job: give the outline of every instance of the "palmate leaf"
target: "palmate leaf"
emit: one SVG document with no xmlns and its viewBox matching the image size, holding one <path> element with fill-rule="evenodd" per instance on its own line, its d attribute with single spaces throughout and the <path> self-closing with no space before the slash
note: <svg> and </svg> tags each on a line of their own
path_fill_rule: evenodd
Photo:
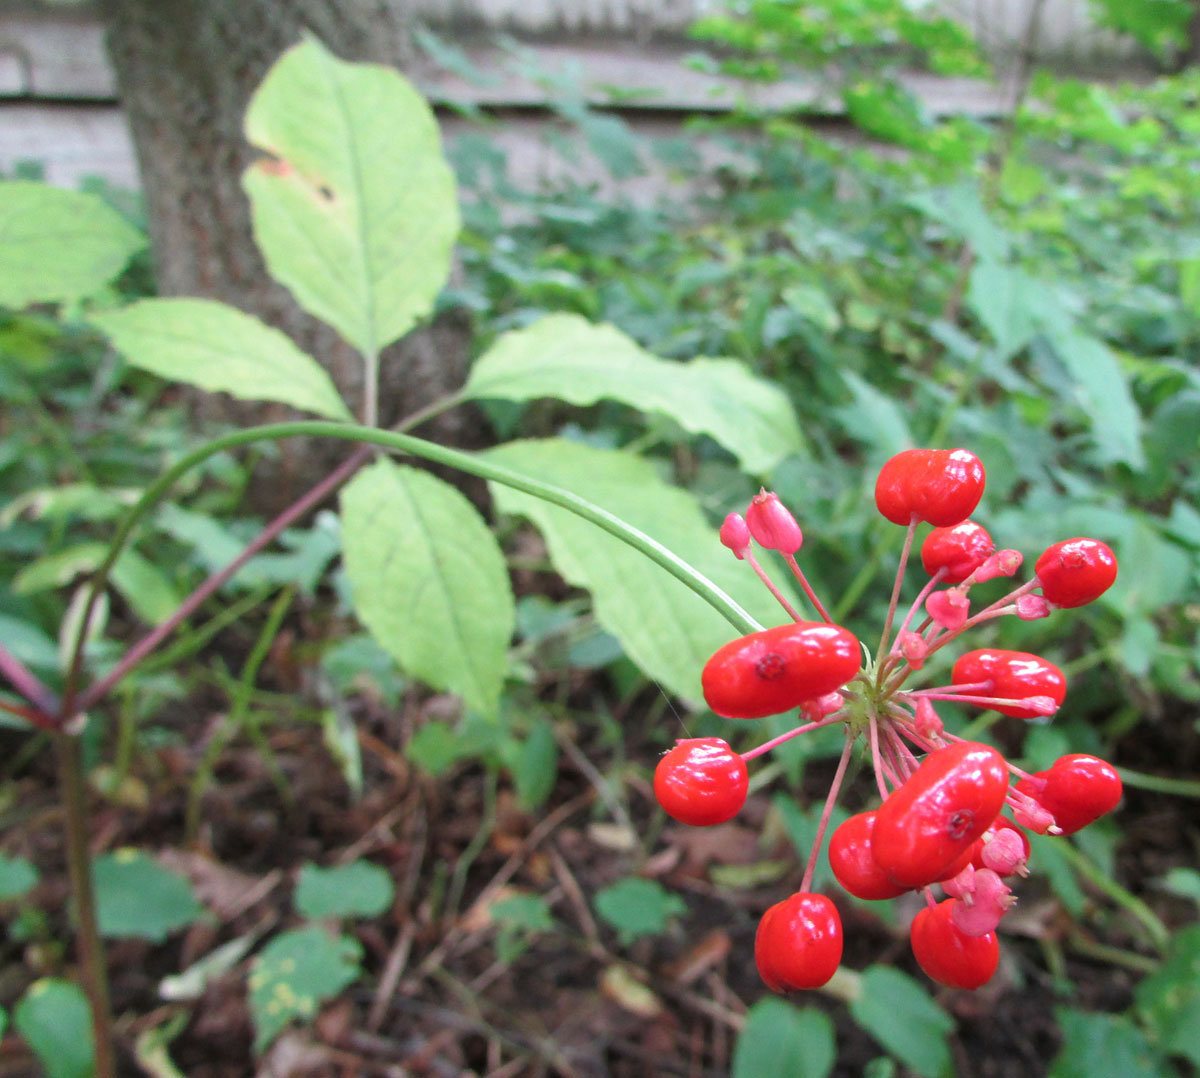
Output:
<svg viewBox="0 0 1200 1078">
<path fill-rule="evenodd" d="M 144 299 L 121 310 L 104 313 L 92 319 L 130 363 L 165 378 L 194 385 L 206 390 L 227 392 L 240 399 L 275 401 L 333 419 L 350 419 L 350 414 L 325 370 L 281 332 L 226 304 L 202 299 Z"/>
<path fill-rule="evenodd" d="M 700 670 L 715 650 L 740 633 L 699 596 L 648 558 L 593 524 L 547 502 L 493 483 L 492 492 L 499 509 L 532 519 L 546 539 L 555 567 L 570 582 L 591 591 L 598 621 L 619 640 L 627 655 L 668 691 L 692 702 L 700 699 Z M 651 463 L 628 453 L 598 449 L 557 439 L 509 443 L 487 452 L 486 458 L 511 470 L 562 487 L 611 512 L 663 544 L 729 594 L 759 621 L 770 625 L 784 620 L 783 614 L 750 572 L 724 549 L 691 494 L 662 482 Z"/>
<path fill-rule="evenodd" d="M 0 184 L 0 305 L 21 308 L 32 303 L 74 300 L 94 294 L 120 272 L 132 254 L 146 244 L 146 237 L 103 201 L 94 195 L 55 188 L 41 183 L 15 181 Z"/>
<path fill-rule="evenodd" d="M 760 474 L 772 469 L 782 458 L 803 448 L 803 440 L 793 408 L 783 391 L 752 374 L 744 364 L 732 359 L 700 358 L 684 363 L 658 359 L 613 325 L 596 325 L 577 315 L 555 313 L 528 327 L 506 333 L 476 362 L 463 392 L 471 399 L 497 398 L 520 401 L 552 396 L 581 406 L 612 398 L 645 411 L 666 415 L 690 432 L 710 436 L 736 456 L 747 473 Z"/>
<path fill-rule="evenodd" d="M 242 182 L 251 202 L 254 233 L 272 276 L 286 286 L 305 310 L 331 325 L 363 354 L 372 357 L 429 313 L 449 274 L 450 254 L 459 226 L 455 181 L 442 153 L 437 125 L 426 101 L 398 72 L 379 65 L 342 62 L 314 39 L 290 48 L 274 66 L 251 100 L 244 125 L 248 140 L 269 155 L 247 169 Z"/>
<path fill-rule="evenodd" d="M 506 667 L 506 651 L 514 626 L 514 604 L 504 558 L 491 532 L 467 499 L 454 488 L 423 471 L 382 460 L 359 474 L 343 491 L 341 501 L 344 560 L 357 614 L 376 639 L 408 672 L 435 687 L 460 694 L 468 705 L 490 715 L 495 712 Z"/>
</svg>

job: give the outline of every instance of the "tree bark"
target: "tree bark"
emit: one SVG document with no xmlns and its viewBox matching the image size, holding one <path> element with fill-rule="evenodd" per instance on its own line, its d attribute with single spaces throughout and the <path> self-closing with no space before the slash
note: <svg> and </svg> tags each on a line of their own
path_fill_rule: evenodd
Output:
<svg viewBox="0 0 1200 1078">
<path fill-rule="evenodd" d="M 256 154 L 242 136 L 242 122 L 250 96 L 277 57 L 309 31 L 343 59 L 402 64 L 410 56 L 404 0 L 102 0 L 107 44 L 138 155 L 160 294 L 211 297 L 232 304 L 283 330 L 328 369 L 353 409 L 362 400 L 362 360 L 334 331 L 302 311 L 284 288 L 271 280 L 252 238 L 249 204 L 240 186 L 240 175 Z M 462 383 L 466 360 L 465 332 L 451 323 L 415 333 L 383 359 L 382 422 L 406 415 Z M 284 444 L 275 466 L 268 466 L 250 490 L 258 508 L 275 511 L 317 479 L 346 447 Z M 284 418 L 289 413 L 282 406 L 241 404 L 209 395 L 197 401 L 197 415 L 242 425 Z M 440 432 L 454 440 L 455 429 Z"/>
</svg>

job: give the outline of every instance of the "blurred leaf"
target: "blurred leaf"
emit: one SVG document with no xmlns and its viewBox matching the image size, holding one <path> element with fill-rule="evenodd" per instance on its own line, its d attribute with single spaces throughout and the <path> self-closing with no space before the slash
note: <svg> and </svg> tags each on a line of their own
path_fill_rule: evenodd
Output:
<svg viewBox="0 0 1200 1078">
<path fill-rule="evenodd" d="M 87 998 L 79 987 L 72 982 L 47 978 L 35 982 L 15 1007 L 13 1017 L 15 1028 L 33 1051 L 45 1069 L 46 1078 L 90 1078 L 94 1074 L 91 1014 Z"/>
<path fill-rule="evenodd" d="M 394 886 L 391 876 L 379 865 L 363 860 L 359 860 L 344 865 L 323 868 L 311 863 L 304 864 L 301 869 L 294 898 L 295 907 L 302 916 L 313 919 L 360 917 L 374 917 L 383 913 L 390 905 L 394 896 Z"/>
<path fill-rule="evenodd" d="M 111 575 L 112 584 L 140 619 L 151 625 L 155 625 L 171 616 L 183 601 L 171 580 L 159 567 L 136 551 L 126 547 L 121 553 L 113 567 Z"/>
<path fill-rule="evenodd" d="M 0 901 L 10 901 L 23 895 L 37 884 L 39 877 L 36 867 L 24 857 L 10 857 L 0 854 Z"/>
<path fill-rule="evenodd" d="M 861 993 L 850 1005 L 851 1013 L 856 1021 L 902 1062 L 924 1078 L 942 1078 L 951 1072 L 951 1060 L 947 1039 L 954 1028 L 954 1022 L 929 996 L 920 984 L 898 970 L 880 966 L 871 966 L 862 973 Z"/>
<path fill-rule="evenodd" d="M 1153 1045 L 1159 1052 L 1187 1057 L 1195 1066 L 1200 1066 L 1200 925 L 1192 924 L 1173 935 L 1164 965 L 1140 983 L 1135 990 L 1136 1007 L 1146 1024 Z"/>
<path fill-rule="evenodd" d="M 435 720 L 424 724 L 416 731 L 406 747 L 406 755 L 412 762 L 432 776 L 440 776 L 450 769 L 464 754 L 461 740 L 451 726 L 447 723 Z"/>
<path fill-rule="evenodd" d="M 1100 460 L 1104 463 L 1125 463 L 1136 471 L 1146 466 L 1141 441 L 1141 418 L 1115 355 L 1103 342 L 1092 336 L 1077 331 L 1053 335 L 1055 351 L 1068 370 L 1077 388 L 1081 404 L 1092 420 L 1091 435 L 1100 452 Z"/>
<path fill-rule="evenodd" d="M 335 997 L 359 976 L 362 948 L 356 939 L 343 936 L 332 936 L 320 927 L 311 926 L 282 932 L 261 950 L 252 963 L 249 979 L 249 1003 L 255 1029 L 254 1049 L 261 1054 L 284 1028 L 294 1020 L 312 1021 L 320 1004 Z"/>
<path fill-rule="evenodd" d="M 665 931 L 671 918 L 686 913 L 686 906 L 679 896 L 667 891 L 656 881 L 630 876 L 602 889 L 595 894 L 594 903 L 600 918 L 615 929 L 622 944 L 627 945 L 642 936 L 660 934 Z"/>
<path fill-rule="evenodd" d="M 381 460 L 358 474 L 341 493 L 344 559 L 356 610 L 366 627 L 407 672 L 437 688 L 461 694 L 468 706 L 494 715 L 507 666 L 506 655 L 514 624 L 513 601 L 505 560 L 494 537 L 470 502 L 459 491 L 424 471 Z"/>
<path fill-rule="evenodd" d="M 1180 866 L 1170 869 L 1160 882 L 1163 889 L 1173 894 L 1191 899 L 1200 905 L 1200 871 Z"/>
<path fill-rule="evenodd" d="M 1058 1022 L 1063 1034 L 1063 1047 L 1049 1069 L 1048 1078 L 1167 1078 L 1174 1071 L 1166 1071 L 1156 1063 L 1144 1037 L 1125 1016 L 1100 1013 L 1094 1014 L 1061 1007 L 1057 1012 Z"/>
<path fill-rule="evenodd" d="M 591 592 L 598 622 L 619 639 L 626 654 L 669 692 L 689 700 L 698 700 L 700 669 L 716 649 L 737 634 L 727 621 L 695 593 L 627 544 L 564 509 L 496 484 L 490 485 L 499 511 L 528 516 L 545 536 L 556 568 L 568 581 Z M 652 536 L 731 595 L 756 618 L 767 624 L 780 620 L 772 599 L 717 541 L 715 532 L 690 494 L 661 482 L 651 463 L 627 453 L 596 449 L 563 440 L 512 442 L 487 452 L 485 457 L 512 470 L 570 490 Z"/>
<path fill-rule="evenodd" d="M 242 180 L 251 203 L 254 233 L 272 276 L 289 288 L 303 309 L 333 326 L 365 356 L 374 356 L 431 312 L 434 300 L 448 278 L 451 251 L 459 226 L 454 178 L 442 154 L 437 124 L 426 101 L 397 71 L 380 65 L 342 62 L 312 37 L 284 53 L 254 94 L 246 114 L 245 133 L 250 143 L 267 154 L 248 168 Z"/>
<path fill-rule="evenodd" d="M 765 1078 L 771 1076 L 794 1078 L 825 1078 L 832 1070 L 836 1057 L 833 1023 L 825 1013 L 813 1007 L 798 1008 L 783 1000 L 769 996 L 759 1000 L 747 1011 L 745 1024 L 738 1037 L 733 1056 L 731 1078 Z"/>
<path fill-rule="evenodd" d="M 171 380 L 187 383 L 212 392 L 223 391 L 245 400 L 276 401 L 332 419 L 352 418 L 327 372 L 282 332 L 233 307 L 210 299 L 144 299 L 127 307 L 93 316 L 92 321 L 112 339 L 114 345 L 131 364 Z"/>
<path fill-rule="evenodd" d="M 515 927 L 527 932 L 549 931 L 556 927 L 556 923 L 544 898 L 538 895 L 528 894 L 512 894 L 488 905 L 488 915 L 494 922 Z"/>
<path fill-rule="evenodd" d="M 132 255 L 146 244 L 146 238 L 114 210 L 95 195 L 67 190 L 41 183 L 13 181 L 0 183 L 0 305 L 19 309 L 33 303 L 72 301 L 94 295 L 122 270 Z"/>
<path fill-rule="evenodd" d="M 754 376 L 746 366 L 736 360 L 703 358 L 684 363 L 657 359 L 612 325 L 594 325 L 575 315 L 549 315 L 528 328 L 507 332 L 475 363 L 463 394 L 469 398 L 521 400 L 555 397 L 583 406 L 608 397 L 643 410 L 667 415 L 691 433 L 708 434 L 737 457 L 745 470 L 755 475 L 767 472 L 784 457 L 803 448 L 803 440 L 790 402 L 775 386 Z"/>
<path fill-rule="evenodd" d="M 558 777 L 558 748 L 552 725 L 545 718 L 537 717 L 532 721 L 528 734 L 522 742 L 512 742 L 515 751 L 507 758 L 516 786 L 518 805 L 522 811 L 528 812 L 540 808 L 551 794 Z"/>
<path fill-rule="evenodd" d="M 914 446 L 914 440 L 901 408 L 894 399 L 884 394 L 850 371 L 842 371 L 838 374 L 854 396 L 852 404 L 840 406 L 837 410 L 840 420 L 853 436 L 866 442 L 880 461 Z"/>
<path fill-rule="evenodd" d="M 1061 837 L 1039 835 L 1027 833 L 1031 848 L 1030 863 L 1037 871 L 1045 874 L 1049 879 L 1053 892 L 1073 916 L 1081 917 L 1087 905 L 1087 897 L 1081 889 L 1068 859 L 1060 850 L 1058 845 L 1066 840 Z"/>
<path fill-rule="evenodd" d="M 161 943 L 170 934 L 196 921 L 204 912 L 186 879 L 166 869 L 137 850 L 126 848 L 97 858 L 93 864 L 93 876 L 96 893 L 97 915 L 101 934 L 109 938 L 139 938 Z"/>
</svg>

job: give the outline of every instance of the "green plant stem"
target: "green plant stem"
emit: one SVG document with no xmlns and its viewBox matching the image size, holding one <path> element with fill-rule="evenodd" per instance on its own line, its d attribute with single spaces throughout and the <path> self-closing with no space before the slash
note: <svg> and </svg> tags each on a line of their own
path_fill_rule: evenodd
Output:
<svg viewBox="0 0 1200 1078">
<path fill-rule="evenodd" d="M 1158 950 L 1164 951 L 1170 942 L 1170 932 L 1158 916 L 1145 903 L 1108 876 L 1104 871 L 1070 843 L 1064 842 L 1059 847 L 1064 857 L 1081 876 L 1139 921 L 1146 929 L 1151 941 Z"/>
<path fill-rule="evenodd" d="M 1117 772 L 1125 785 L 1154 792 L 1193 798 L 1200 798 L 1200 780 L 1179 779 L 1152 775 L 1119 767 Z"/>
<path fill-rule="evenodd" d="M 102 940 L 99 933 L 88 843 L 87 802 L 81 753 L 78 737 L 57 731 L 53 736 L 57 756 L 59 785 L 63 803 L 67 861 L 73 899 L 76 939 L 82 984 L 89 1001 L 94 1042 L 94 1078 L 116 1078 L 116 1061 L 108 978 Z"/>
<path fill-rule="evenodd" d="M 111 569 L 138 524 L 187 471 L 214 454 L 253 443 L 302 436 L 330 437 L 372 445 L 433 461 L 532 495 L 572 512 L 640 551 L 700 596 L 745 634 L 763 627 L 723 590 L 660 543 L 609 512 L 564 489 L 509 470 L 473 455 L 401 433 L 324 421 L 299 421 L 263 426 L 228 433 L 188 453 L 149 486 L 121 524 L 102 563 L 94 573 L 82 625 L 87 625 L 93 605 L 106 584 Z M 86 689 L 75 702 L 74 691 L 82 665 L 83 639 L 81 632 L 75 640 L 63 712 L 70 715 L 93 705 L 159 643 L 196 605 L 230 578 L 244 562 L 241 558 L 205 582 L 203 598 L 189 597 L 182 617 L 179 613 L 140 641 L 105 678 Z M 265 538 L 261 533 L 254 543 L 270 541 L 278 531 Z M 298 503 L 288 510 L 288 523 L 296 514 Z M 318 487 L 304 498 L 306 509 Z M 323 489 L 332 476 L 318 486 Z"/>
</svg>

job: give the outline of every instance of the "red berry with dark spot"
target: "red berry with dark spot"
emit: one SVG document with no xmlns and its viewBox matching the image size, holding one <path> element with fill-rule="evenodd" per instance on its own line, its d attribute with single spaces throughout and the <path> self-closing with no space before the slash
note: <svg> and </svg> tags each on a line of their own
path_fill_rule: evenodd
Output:
<svg viewBox="0 0 1200 1078">
<path fill-rule="evenodd" d="M 769 908 L 760 921 L 755 940 L 755 960 L 759 973 L 767 987 L 776 992 L 820 987 L 831 979 L 841 960 L 843 945 L 842 925 L 836 908 L 828 897 L 818 894 L 800 892 Z"/>
<path fill-rule="evenodd" d="M 871 838 L 876 815 L 873 810 L 851 816 L 835 829 L 829 841 L 828 856 L 834 876 L 845 890 L 856 897 L 869 900 L 882 900 L 897 897 L 907 889 L 893 884 L 873 856 Z"/>
<path fill-rule="evenodd" d="M 913 953 L 922 970 L 934 981 L 947 986 L 968 989 L 979 988 L 994 976 L 999 960 L 999 945 L 995 932 L 990 932 L 977 936 L 966 935 L 952 922 L 954 899 L 948 899 L 931 908 L 925 907 L 915 917 L 911 927 L 910 937 Z"/>
<path fill-rule="evenodd" d="M 740 811 L 746 800 L 748 784 L 748 772 L 744 761 L 722 738 L 711 737 L 682 740 L 661 758 L 656 768 L 654 779 L 655 796 L 664 811 L 674 819 L 693 826 L 709 826 L 729 821 Z"/>
<path fill-rule="evenodd" d="M 1049 770 L 1035 773 L 1031 779 L 1023 779 L 1016 784 L 1016 788 L 1034 799 L 1054 816 L 1055 822 L 1065 835 L 1075 833 L 1116 807 L 1122 795 L 1123 784 L 1115 768 L 1104 760 L 1089 754 L 1069 754 L 1057 759 Z"/>
<path fill-rule="evenodd" d="M 963 582 L 991 556 L 994 550 L 994 544 L 990 534 L 980 525 L 968 519 L 952 526 L 936 528 L 925 538 L 921 550 L 922 563 L 926 572 L 933 577 L 941 568 L 945 570 L 941 580 L 949 585 Z"/>
<path fill-rule="evenodd" d="M 1035 571 L 1045 599 L 1061 607 L 1077 607 L 1091 602 L 1105 592 L 1115 581 L 1118 569 L 1114 553 L 1106 544 L 1094 539 L 1079 537 L 1056 543 L 1043 552 L 1035 564 Z"/>
<path fill-rule="evenodd" d="M 983 491 L 986 477 L 982 464 L 974 454 L 964 449 L 944 450 L 912 449 L 897 454 L 884 464 L 877 479 L 875 494 L 877 507 L 886 520 L 907 526 L 914 518 L 941 527 L 950 527 L 967 519 L 977 506 Z"/>
<path fill-rule="evenodd" d="M 974 650 L 963 655 L 954 663 L 951 680 L 954 685 L 971 685 L 990 682 L 990 688 L 969 690 L 971 695 L 1019 700 L 1048 696 L 1056 705 L 1062 703 L 1067 689 L 1066 678 L 1061 669 L 1054 664 L 1034 654 L 995 648 Z M 1045 709 L 1012 705 L 988 705 L 1006 715 L 1027 719 L 1045 715 Z"/>
<path fill-rule="evenodd" d="M 844 627 L 817 622 L 798 622 L 757 632 L 737 639 L 721 647 L 705 665 L 701 678 L 704 698 L 714 712 L 728 718 L 758 718 L 783 712 L 842 687 L 860 669 L 861 653 L 857 639 Z"/>
<path fill-rule="evenodd" d="M 951 877 L 961 866 L 955 867 L 955 862 L 967 855 L 974 843 L 994 821 L 1003 806 L 1008 787 L 1008 768 L 1001 754 L 989 745 L 962 741 L 930 753 L 915 772 L 884 803 L 877 812 L 872 838 L 872 854 L 893 884 L 906 888 L 920 887 Z"/>
</svg>

